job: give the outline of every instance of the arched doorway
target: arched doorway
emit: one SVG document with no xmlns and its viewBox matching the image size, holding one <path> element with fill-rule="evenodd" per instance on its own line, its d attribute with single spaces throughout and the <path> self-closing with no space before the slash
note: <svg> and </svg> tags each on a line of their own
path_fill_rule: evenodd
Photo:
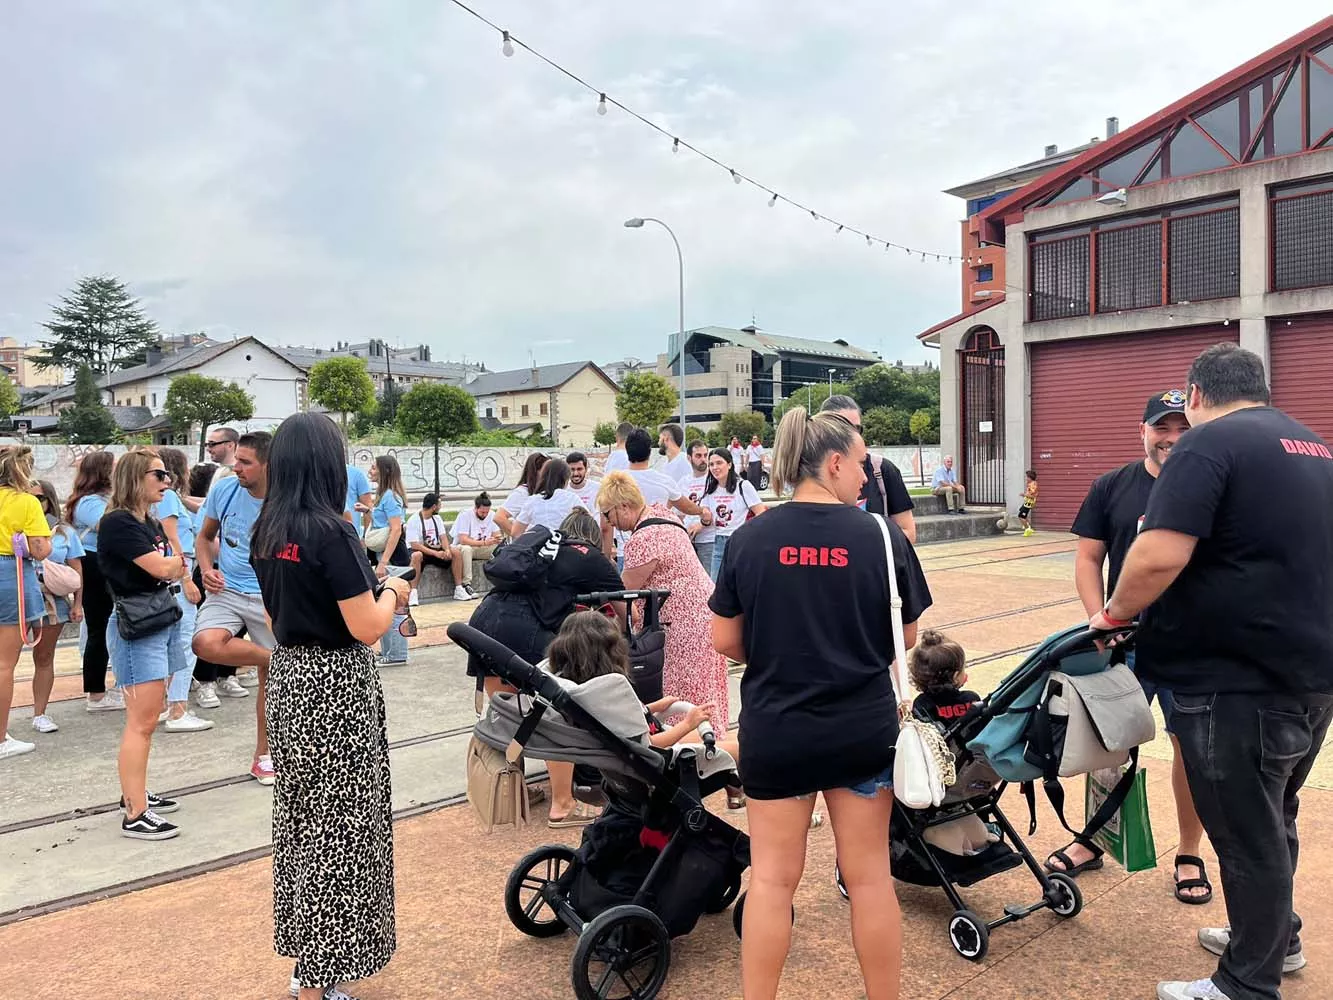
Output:
<svg viewBox="0 0 1333 1000">
<path fill-rule="evenodd" d="M 968 503 L 1004 506 L 1005 415 L 1004 410 L 1005 387 L 1004 349 L 995 331 L 989 327 L 978 327 L 968 334 L 957 354 L 961 387 L 960 479 L 965 486 Z"/>
</svg>

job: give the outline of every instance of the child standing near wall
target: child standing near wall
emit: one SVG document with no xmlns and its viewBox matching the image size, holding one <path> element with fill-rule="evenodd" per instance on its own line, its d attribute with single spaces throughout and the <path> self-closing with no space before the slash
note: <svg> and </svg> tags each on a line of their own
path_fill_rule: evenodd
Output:
<svg viewBox="0 0 1333 1000">
<path fill-rule="evenodd" d="M 1030 519 L 1031 512 L 1034 508 L 1037 501 L 1038 491 L 1037 472 L 1029 468 L 1026 472 L 1026 485 L 1024 495 L 1017 515 L 1024 526 L 1023 537 L 1034 535 L 1035 531 L 1031 524 Z"/>
</svg>

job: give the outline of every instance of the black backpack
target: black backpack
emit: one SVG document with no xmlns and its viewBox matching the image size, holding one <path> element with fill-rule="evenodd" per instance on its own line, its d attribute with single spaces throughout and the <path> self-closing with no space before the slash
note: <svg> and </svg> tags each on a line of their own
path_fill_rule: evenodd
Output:
<svg viewBox="0 0 1333 1000">
<path fill-rule="evenodd" d="M 540 589 L 560 548 L 563 535 L 542 525 L 535 525 L 517 538 L 496 549 L 492 559 L 483 564 L 483 571 L 495 590 L 515 592 L 532 592 Z"/>
</svg>

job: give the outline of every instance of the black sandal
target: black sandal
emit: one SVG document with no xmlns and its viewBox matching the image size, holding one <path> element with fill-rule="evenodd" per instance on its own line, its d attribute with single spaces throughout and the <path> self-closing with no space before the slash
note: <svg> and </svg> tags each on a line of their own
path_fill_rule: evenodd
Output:
<svg viewBox="0 0 1333 1000">
<path fill-rule="evenodd" d="M 1066 852 L 1067 848 L 1053 852 L 1050 858 L 1060 861 L 1065 867 L 1059 868 L 1052 865 L 1049 858 L 1044 866 L 1048 872 L 1064 874 L 1075 879 L 1081 872 L 1099 870 L 1104 867 L 1104 850 L 1096 844 L 1081 839 L 1077 839 L 1068 846 L 1078 844 L 1093 852 L 1093 857 L 1079 865 L 1074 865 L 1071 859 Z"/>
<path fill-rule="evenodd" d="M 1188 855 L 1176 855 L 1173 865 L 1175 876 L 1175 896 L 1181 902 L 1192 905 L 1202 905 L 1211 901 L 1213 893 L 1212 885 L 1208 878 L 1203 860 L 1197 857 Z M 1202 877 L 1181 880 L 1178 873 L 1180 865 L 1188 865 L 1198 867 Z M 1201 888 L 1208 890 L 1202 895 L 1185 895 L 1182 890 Z"/>
</svg>

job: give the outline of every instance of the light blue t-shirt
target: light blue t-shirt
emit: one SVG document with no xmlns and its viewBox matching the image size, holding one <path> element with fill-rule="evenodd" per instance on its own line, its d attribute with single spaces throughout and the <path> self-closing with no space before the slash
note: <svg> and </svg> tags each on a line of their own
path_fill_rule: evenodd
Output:
<svg viewBox="0 0 1333 1000">
<path fill-rule="evenodd" d="M 69 525 L 62 525 L 52 530 L 51 542 L 52 552 L 48 558 L 57 563 L 66 564 L 70 558 L 84 558 L 87 554 L 84 547 L 80 542 L 75 531 Z"/>
<path fill-rule="evenodd" d="M 95 494 L 81 498 L 76 504 L 74 509 L 73 528 L 80 537 L 83 548 L 88 552 L 97 552 L 98 536 L 96 528 L 108 506 L 108 497 Z"/>
<path fill-rule="evenodd" d="M 932 487 L 937 488 L 947 483 L 952 484 L 957 482 L 957 477 L 956 470 L 947 469 L 942 465 L 935 470 L 932 481 Z"/>
<path fill-rule="evenodd" d="M 261 591 L 256 575 L 249 561 L 251 533 L 264 501 L 252 496 L 234 476 L 222 480 L 210 490 L 203 508 L 204 516 L 218 521 L 220 526 L 217 567 L 222 571 L 227 589 L 257 596 Z"/>
<path fill-rule="evenodd" d="M 371 521 L 371 528 L 385 528 L 389 526 L 390 519 L 396 516 L 402 518 L 405 514 L 405 506 L 404 501 L 391 491 L 385 493 L 383 497 L 377 502 L 372 512 Z"/>
<path fill-rule="evenodd" d="M 374 493 L 367 473 L 359 467 L 352 465 L 347 465 L 348 487 L 345 509 L 345 513 L 353 513 L 355 505 L 361 496 Z"/>
<path fill-rule="evenodd" d="M 159 503 L 153 505 L 152 515 L 161 522 L 173 516 L 177 518 L 177 530 L 183 552 L 192 555 L 195 547 L 195 530 L 194 523 L 188 510 L 176 490 L 168 490 Z"/>
</svg>

